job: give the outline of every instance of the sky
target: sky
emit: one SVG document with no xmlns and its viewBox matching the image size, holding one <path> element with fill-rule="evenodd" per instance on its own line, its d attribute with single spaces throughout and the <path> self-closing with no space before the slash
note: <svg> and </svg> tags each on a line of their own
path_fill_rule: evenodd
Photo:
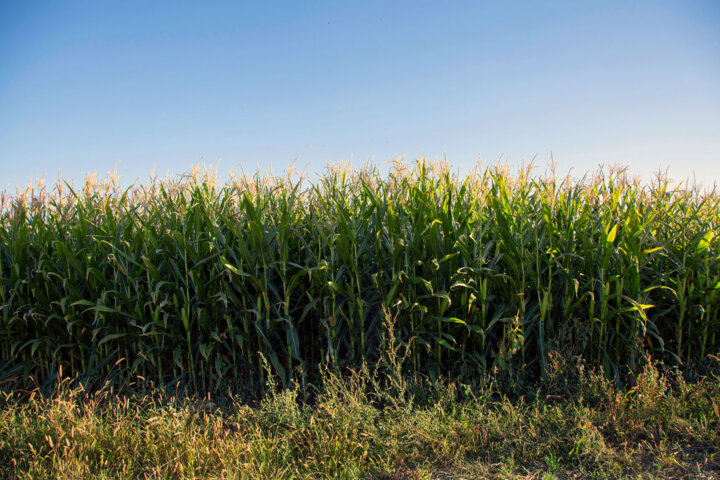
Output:
<svg viewBox="0 0 720 480">
<path fill-rule="evenodd" d="M 720 181 L 720 0 L 654 1 L 345 1 L 341 2 L 33 1 L 0 0 L 0 189 L 21 186 L 39 178 L 81 181 L 86 173 L 116 171 L 128 182 L 147 179 L 150 173 L 178 175 L 200 162 L 216 165 L 222 174 L 232 170 L 280 172 L 293 163 L 311 176 L 338 162 L 387 164 L 393 157 L 443 159 L 464 172 L 481 158 L 485 165 L 504 159 L 515 165 L 534 159 L 540 174 L 553 158 L 561 171 L 571 170 L 578 177 L 603 165 L 619 164 L 646 178 L 663 169 L 677 182 L 689 178 L 709 184 Z"/>
</svg>

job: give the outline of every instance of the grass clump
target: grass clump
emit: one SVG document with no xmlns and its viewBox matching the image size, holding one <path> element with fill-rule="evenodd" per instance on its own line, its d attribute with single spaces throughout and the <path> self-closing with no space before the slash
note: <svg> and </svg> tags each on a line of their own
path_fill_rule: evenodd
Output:
<svg viewBox="0 0 720 480">
<path fill-rule="evenodd" d="M 301 388 L 273 390 L 255 407 L 228 398 L 216 404 L 205 399 L 154 396 L 121 397 L 102 390 L 89 394 L 78 389 L 66 389 L 49 398 L 36 394 L 22 401 L 6 396 L 0 408 L 0 478 L 293 478 L 298 479 L 585 478 L 716 478 L 720 473 L 720 377 L 711 375 L 689 384 L 647 362 L 632 388 L 624 391 L 604 375 L 584 368 L 580 363 L 554 360 L 549 367 L 550 373 L 578 378 L 572 389 L 554 389 L 551 381 L 528 394 L 508 397 L 489 385 L 473 389 L 445 380 L 407 379 L 408 387 L 417 394 L 391 404 L 383 400 L 383 393 L 374 390 L 385 374 L 366 369 L 340 375 L 327 370 L 310 403 L 301 400 L 306 393 Z"/>
</svg>

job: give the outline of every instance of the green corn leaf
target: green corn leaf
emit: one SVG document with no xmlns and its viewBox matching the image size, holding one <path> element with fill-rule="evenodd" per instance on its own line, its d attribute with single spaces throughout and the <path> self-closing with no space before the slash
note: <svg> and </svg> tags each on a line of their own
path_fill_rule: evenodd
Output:
<svg viewBox="0 0 720 480">
<path fill-rule="evenodd" d="M 714 237 L 713 231 L 709 231 L 705 233 L 705 234 L 699 241 L 697 248 L 698 253 L 699 252 L 704 252 L 708 250 L 712 241 Z"/>
<path fill-rule="evenodd" d="M 462 324 L 461 325 L 467 326 L 467 322 L 459 318 L 455 317 L 447 317 L 433 316 L 432 318 L 435 320 L 450 323 Z"/>
<path fill-rule="evenodd" d="M 615 240 L 617 231 L 617 225 L 616 223 L 610 230 L 607 234 L 606 239 L 606 243 L 609 244 L 613 244 Z"/>
<path fill-rule="evenodd" d="M 125 337 L 127 335 L 124 333 L 112 333 L 114 334 L 109 334 L 105 336 L 99 341 L 97 345 L 98 347 L 104 344 L 105 343 L 116 339 Z"/>
</svg>

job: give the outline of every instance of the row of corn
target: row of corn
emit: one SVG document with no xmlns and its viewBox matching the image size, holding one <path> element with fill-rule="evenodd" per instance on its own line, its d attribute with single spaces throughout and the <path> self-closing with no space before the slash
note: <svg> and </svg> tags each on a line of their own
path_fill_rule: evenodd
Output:
<svg viewBox="0 0 720 480">
<path fill-rule="evenodd" d="M 418 161 L 412 167 L 397 161 L 386 174 L 375 168 L 334 167 L 309 182 L 298 174 L 240 176 L 218 185 L 212 172 L 194 170 L 189 175 L 121 188 L 114 177 L 99 181 L 90 176 L 79 189 L 60 182 L 51 190 L 41 187 L 0 197 L 0 383 L 50 385 L 61 376 L 107 379 L 124 385 L 142 378 L 160 384 L 181 384 L 197 392 L 264 386 L 268 371 L 286 385 L 323 367 L 338 368 L 375 364 L 386 347 L 388 317 L 392 317 L 392 334 L 405 349 L 405 367 L 419 373 L 468 380 L 490 371 L 517 378 L 542 375 L 552 351 L 575 354 L 619 379 L 649 356 L 673 364 L 695 364 L 720 351 L 720 211 L 720 194 L 687 185 L 675 186 L 661 176 L 646 185 L 620 169 L 601 170 L 578 180 L 552 174 L 534 175 L 529 167 L 511 174 L 506 166 L 479 168 L 461 176 L 446 165 Z"/>
</svg>

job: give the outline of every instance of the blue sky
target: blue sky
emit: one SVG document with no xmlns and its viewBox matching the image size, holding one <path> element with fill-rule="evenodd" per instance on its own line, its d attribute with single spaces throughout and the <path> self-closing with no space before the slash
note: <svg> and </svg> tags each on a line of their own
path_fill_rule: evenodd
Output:
<svg viewBox="0 0 720 480">
<path fill-rule="evenodd" d="M 720 181 L 720 4 L 717 0 L 661 1 L 316 2 L 0 1 L 0 187 L 23 185 L 41 176 L 80 180 L 86 172 L 116 170 L 129 182 L 151 173 L 182 173 L 202 159 L 225 172 L 233 168 L 282 170 L 294 161 L 310 173 L 322 171 L 327 162 L 384 163 L 396 156 L 442 158 L 464 170 L 475 163 L 479 154 L 489 164 L 503 155 L 514 164 L 534 158 L 541 169 L 549 162 L 551 150 L 561 170 L 573 169 L 578 176 L 603 164 L 619 163 L 645 177 L 665 167 L 676 181 L 692 175 L 705 182 Z"/>
</svg>

